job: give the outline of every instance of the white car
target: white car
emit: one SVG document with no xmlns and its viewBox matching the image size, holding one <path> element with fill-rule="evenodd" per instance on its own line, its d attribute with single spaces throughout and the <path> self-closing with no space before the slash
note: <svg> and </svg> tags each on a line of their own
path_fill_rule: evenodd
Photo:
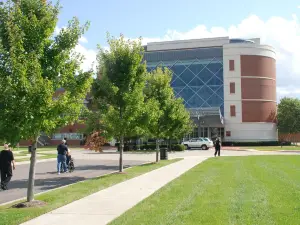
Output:
<svg viewBox="0 0 300 225">
<path fill-rule="evenodd" d="M 203 150 L 208 150 L 210 148 L 214 147 L 213 141 L 212 141 L 208 138 L 194 138 L 188 141 L 182 142 L 182 145 L 186 146 L 187 149 L 196 148 L 201 148 Z"/>
</svg>

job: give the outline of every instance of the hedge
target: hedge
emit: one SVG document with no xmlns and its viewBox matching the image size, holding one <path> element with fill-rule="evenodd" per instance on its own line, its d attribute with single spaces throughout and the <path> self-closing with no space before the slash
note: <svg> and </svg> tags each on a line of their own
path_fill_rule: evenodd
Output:
<svg viewBox="0 0 300 225">
<path fill-rule="evenodd" d="M 143 150 L 156 150 L 156 144 L 147 144 L 145 145 L 140 145 L 141 152 Z M 171 150 L 174 151 L 183 151 L 185 150 L 185 146 L 184 145 L 176 144 L 175 145 L 171 145 Z M 124 147 L 124 151 L 138 150 L 137 145 L 133 144 L 127 145 L 125 143 Z M 169 146 L 167 145 L 161 145 L 158 147 L 163 148 L 168 148 L 169 150 Z M 119 150 L 119 144 L 116 144 L 116 148 L 117 146 Z"/>
</svg>

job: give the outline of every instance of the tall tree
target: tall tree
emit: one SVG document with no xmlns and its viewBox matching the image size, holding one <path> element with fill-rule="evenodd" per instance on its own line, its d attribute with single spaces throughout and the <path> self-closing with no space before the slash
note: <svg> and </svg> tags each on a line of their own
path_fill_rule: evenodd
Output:
<svg viewBox="0 0 300 225">
<path fill-rule="evenodd" d="M 177 99 L 173 98 L 169 103 L 167 107 L 166 108 L 166 118 L 165 122 L 168 124 L 168 128 L 166 133 L 166 137 L 170 140 L 171 139 L 180 139 L 184 137 L 188 133 L 192 132 L 194 125 L 190 117 L 190 114 L 186 109 L 183 103 L 183 99 L 179 98 Z"/>
<path fill-rule="evenodd" d="M 88 22 L 85 26 L 80 26 L 78 19 L 74 18 L 69 22 L 68 26 L 60 31 L 58 35 L 54 37 L 54 32 L 57 24 L 60 8 L 59 4 L 53 5 L 40 0 L 22 0 L 16 1 L 8 0 L 0 5 L 0 106 L 0 137 L 15 144 L 22 139 L 34 141 L 31 156 L 27 197 L 28 203 L 34 199 L 33 189 L 34 185 L 37 141 L 41 132 L 50 133 L 61 126 L 69 124 L 77 119 L 83 107 L 83 102 L 92 82 L 92 71 L 83 72 L 80 68 L 83 57 L 74 51 L 79 39 L 88 27 Z M 63 90 L 60 94 L 56 92 L 59 88 Z"/>
<path fill-rule="evenodd" d="M 143 62 L 143 48 L 141 44 L 141 40 L 136 41 L 126 40 L 122 34 L 119 38 L 110 37 L 108 34 L 108 43 L 111 50 L 106 50 L 102 48 L 99 49 L 98 61 L 99 63 L 98 74 L 101 74 L 101 78 L 95 82 L 93 89 L 93 95 L 96 101 L 100 101 L 100 105 L 106 105 L 101 108 L 102 110 L 102 120 L 106 134 L 117 138 L 120 142 L 120 152 L 119 169 L 121 173 L 123 170 L 123 157 L 124 137 L 129 137 L 134 136 L 134 134 L 140 133 L 143 128 L 142 124 L 146 122 L 148 117 L 147 108 L 145 104 L 143 90 L 145 85 L 146 71 L 146 66 Z"/>
<path fill-rule="evenodd" d="M 281 100 L 278 106 L 277 118 L 278 122 L 278 129 L 280 133 L 285 134 L 289 134 L 296 133 L 300 132 L 300 100 L 296 98 L 288 98 L 286 97 L 282 99 Z"/>
<path fill-rule="evenodd" d="M 172 72 L 166 68 L 161 68 L 159 67 L 147 75 L 147 84 L 145 90 L 145 94 L 147 99 L 157 102 L 159 108 L 155 111 L 156 115 L 156 121 L 151 124 L 148 128 L 149 134 L 156 139 L 156 162 L 160 161 L 159 160 L 159 145 L 160 139 L 166 138 L 170 129 L 172 125 L 169 123 L 168 116 L 169 118 L 174 115 L 168 115 L 173 111 L 171 104 L 175 102 L 175 98 L 172 87 L 171 88 L 170 84 L 172 77 Z"/>
</svg>

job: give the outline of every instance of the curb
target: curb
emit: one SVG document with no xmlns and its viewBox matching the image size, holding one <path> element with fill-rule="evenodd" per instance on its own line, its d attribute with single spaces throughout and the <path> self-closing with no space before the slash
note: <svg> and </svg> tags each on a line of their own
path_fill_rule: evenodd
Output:
<svg viewBox="0 0 300 225">
<path fill-rule="evenodd" d="M 68 187 L 76 184 L 84 182 L 89 180 L 94 179 L 100 178 L 109 175 L 114 174 L 119 172 L 120 171 L 116 170 L 105 174 L 91 178 L 89 178 L 85 180 L 80 181 L 70 184 L 59 187 L 35 194 L 33 195 L 35 196 L 39 196 L 39 195 L 47 193 L 53 191 Z M 3 206 L 11 204 L 15 202 L 23 201 L 26 200 L 26 197 L 24 197 L 22 198 L 16 199 L 11 201 L 0 204 L 0 206 Z M 133 167 L 138 166 L 149 164 L 151 164 L 154 162 L 147 162 L 137 165 L 128 167 L 122 170 L 124 170 L 124 171 Z"/>
</svg>

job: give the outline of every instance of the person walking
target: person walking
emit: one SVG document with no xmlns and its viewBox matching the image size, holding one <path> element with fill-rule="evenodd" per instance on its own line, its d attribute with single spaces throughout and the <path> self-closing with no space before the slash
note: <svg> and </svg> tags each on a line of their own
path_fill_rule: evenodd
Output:
<svg viewBox="0 0 300 225">
<path fill-rule="evenodd" d="M 68 172 L 66 162 L 66 156 L 68 151 L 68 147 L 65 145 L 66 141 L 64 140 L 63 140 L 60 142 L 62 143 L 57 146 L 58 157 L 57 155 L 57 171 L 58 175 L 60 174 L 61 170 L 61 165 L 63 168 L 64 172 Z"/>
<path fill-rule="evenodd" d="M 220 156 L 221 144 L 219 138 L 216 138 L 215 145 L 215 152 L 214 156 L 216 157 L 218 153 L 218 156 Z"/>
<path fill-rule="evenodd" d="M 4 151 L 3 149 L 0 153 L 0 161 L 1 179 L 1 189 L 4 190 L 8 190 L 7 186 L 11 179 L 13 175 L 13 172 L 11 171 L 15 170 L 15 165 L 14 156 L 11 150 L 10 149 L 8 144 L 5 144 L 4 147 Z"/>
</svg>

